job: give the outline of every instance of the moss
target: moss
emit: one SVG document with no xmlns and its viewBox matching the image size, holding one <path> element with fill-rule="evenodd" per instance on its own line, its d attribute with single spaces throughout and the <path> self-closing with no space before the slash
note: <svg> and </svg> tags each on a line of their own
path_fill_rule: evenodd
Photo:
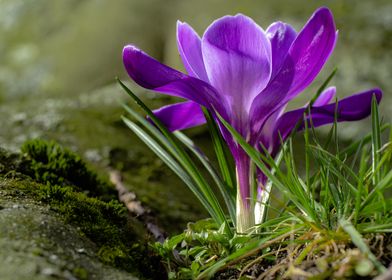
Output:
<svg viewBox="0 0 392 280">
<path fill-rule="evenodd" d="M 105 200 L 110 200 L 116 193 L 113 187 L 107 182 L 97 176 L 78 155 L 63 147 L 53 141 L 50 142 L 38 139 L 26 141 L 21 148 L 26 160 L 31 163 L 23 171 L 36 180 L 45 184 L 67 186 L 72 186 L 78 191 L 86 191 L 90 196 L 99 197 Z"/>
<path fill-rule="evenodd" d="M 41 140 L 34 140 L 26 143 L 22 149 L 25 155 L 8 154 L 4 150 L 0 151 L 0 159 L 5 167 L 0 172 L 0 178 L 7 180 L 7 195 L 15 197 L 27 197 L 46 204 L 61 216 L 64 221 L 80 229 L 80 234 L 87 237 L 98 246 L 97 256 L 104 263 L 133 273 L 137 272 L 146 277 L 155 277 L 160 270 L 159 263 L 149 252 L 144 227 L 137 221 L 129 216 L 126 208 L 116 200 L 116 195 L 111 195 L 113 188 L 107 183 L 99 179 L 97 175 L 87 167 L 80 157 L 52 142 L 45 142 Z M 4 184 L 0 186 L 4 191 Z"/>
<path fill-rule="evenodd" d="M 75 275 L 78 279 L 83 280 L 87 280 L 89 275 L 88 276 L 88 271 L 81 267 L 78 267 L 73 270 L 74 277 Z"/>
</svg>

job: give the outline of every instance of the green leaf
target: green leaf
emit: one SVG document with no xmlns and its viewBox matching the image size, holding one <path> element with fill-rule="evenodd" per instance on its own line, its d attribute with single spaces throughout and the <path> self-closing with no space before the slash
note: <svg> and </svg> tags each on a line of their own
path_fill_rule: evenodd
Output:
<svg viewBox="0 0 392 280">
<path fill-rule="evenodd" d="M 234 196 L 236 192 L 235 185 L 235 176 L 231 170 L 235 170 L 231 166 L 229 158 L 231 158 L 226 144 L 213 118 L 211 113 L 204 107 L 203 110 L 211 136 L 217 158 L 221 171 L 223 177 L 227 186 L 231 189 Z"/>
<path fill-rule="evenodd" d="M 227 128 L 235 140 L 243 149 L 257 166 L 280 191 L 284 194 L 302 211 L 307 214 L 309 219 L 310 217 L 313 221 L 319 219 L 314 214 L 315 211 L 309 208 L 309 204 L 308 197 L 305 198 L 305 194 L 302 194 L 300 190 L 303 192 L 303 188 L 296 188 L 297 193 L 290 192 L 288 188 L 290 184 L 294 186 L 294 184 L 288 181 L 284 183 L 276 177 L 266 165 L 263 161 L 265 161 L 269 164 L 273 164 L 272 168 L 276 168 L 275 163 L 270 161 L 268 158 L 269 154 L 266 156 L 260 153 L 246 142 L 238 132 L 225 120 L 218 114 L 218 116 L 223 125 Z M 278 173 L 280 171 L 276 169 Z M 290 170 L 289 166 L 287 169 Z"/>
<path fill-rule="evenodd" d="M 367 255 L 377 269 L 380 273 L 385 273 L 386 269 L 377 259 L 368 247 L 362 238 L 361 234 L 357 231 L 353 225 L 347 220 L 339 220 L 339 223 L 346 233 L 349 234 L 353 242 L 363 254 Z"/>
<path fill-rule="evenodd" d="M 117 80 L 121 86 L 143 111 L 147 114 L 166 139 L 161 141 L 169 150 L 192 180 L 194 181 L 197 189 L 202 193 L 204 200 L 208 202 L 208 205 L 202 202 L 204 207 L 208 206 L 208 211 L 218 224 L 228 223 L 223 210 L 211 188 L 194 163 L 189 156 L 179 144 L 173 135 L 154 114 L 135 94 L 118 79 Z M 152 125 L 148 126 L 145 121 L 141 121 L 141 117 L 139 116 L 139 120 L 144 124 L 146 128 L 152 131 Z M 138 115 L 132 110 L 129 107 L 125 106 L 131 114 L 135 117 Z M 232 234 L 229 226 L 226 226 L 227 233 Z"/>
<path fill-rule="evenodd" d="M 380 175 L 381 171 L 377 168 L 379 164 L 380 160 L 381 138 L 380 125 L 378 109 L 378 104 L 375 95 L 373 95 L 372 102 L 371 112 L 372 126 L 372 159 L 373 181 L 373 185 L 377 185 L 380 180 Z"/>
<path fill-rule="evenodd" d="M 215 219 L 217 219 L 216 214 L 206 198 L 200 189 L 184 170 L 175 160 L 170 154 L 166 152 L 164 148 L 161 146 L 141 128 L 127 118 L 123 117 L 123 121 L 154 153 L 185 183 L 200 201 L 202 204 L 211 215 Z"/>
<path fill-rule="evenodd" d="M 294 226 L 292 227 L 287 227 L 275 232 L 264 238 L 259 239 L 250 242 L 243 247 L 237 250 L 233 253 L 222 259 L 218 261 L 213 265 L 205 270 L 200 274 L 198 275 L 196 279 L 210 279 L 215 273 L 223 268 L 231 262 L 237 262 L 245 257 L 250 256 L 263 249 L 265 245 L 268 241 L 273 241 L 273 239 L 283 239 L 288 236 L 294 233 L 303 226 Z"/>
<path fill-rule="evenodd" d="M 316 93 L 311 100 L 309 104 L 310 106 L 311 107 L 320 95 L 323 92 L 337 72 L 338 68 L 336 66 L 331 73 L 323 83 L 317 91 Z"/>
<path fill-rule="evenodd" d="M 188 149 L 192 151 L 204 166 L 211 176 L 215 182 L 222 195 L 228 209 L 231 220 L 235 222 L 235 195 L 230 191 L 230 187 L 221 179 L 216 170 L 211 164 L 207 157 L 206 157 L 194 143 L 191 139 L 190 139 L 184 134 L 178 131 L 174 132 L 174 134 Z"/>
</svg>

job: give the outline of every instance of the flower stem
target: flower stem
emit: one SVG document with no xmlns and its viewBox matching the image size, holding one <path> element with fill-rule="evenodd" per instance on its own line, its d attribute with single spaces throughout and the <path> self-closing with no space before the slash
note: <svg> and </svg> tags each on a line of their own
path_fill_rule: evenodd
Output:
<svg viewBox="0 0 392 280">
<path fill-rule="evenodd" d="M 255 225 L 254 204 L 252 203 L 248 203 L 242 199 L 242 198 L 239 192 L 237 194 L 236 215 L 236 229 L 237 233 L 244 234 L 249 233 L 251 230 Z"/>
<path fill-rule="evenodd" d="M 251 190 L 252 186 L 251 182 L 253 181 L 253 174 L 250 159 L 242 150 L 240 156 L 236 160 L 237 189 L 236 210 L 236 231 L 243 234 L 248 233 L 255 225 L 254 200 L 251 196 L 253 192 Z"/>
</svg>

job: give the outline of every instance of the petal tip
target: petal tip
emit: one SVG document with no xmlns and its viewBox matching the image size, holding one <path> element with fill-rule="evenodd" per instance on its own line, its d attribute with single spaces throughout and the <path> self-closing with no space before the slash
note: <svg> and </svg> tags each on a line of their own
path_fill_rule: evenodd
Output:
<svg viewBox="0 0 392 280">
<path fill-rule="evenodd" d="M 320 7 L 314 12 L 311 18 L 321 18 L 322 22 L 327 23 L 329 23 L 336 31 L 336 28 L 333 15 L 331 10 L 329 8 L 325 7 Z"/>
<path fill-rule="evenodd" d="M 325 15 L 329 15 L 332 16 L 332 12 L 331 11 L 328 7 L 324 6 L 320 7 L 315 11 L 315 14 L 319 14 L 320 13 Z"/>
<path fill-rule="evenodd" d="M 129 45 L 131 44 L 124 46 L 123 51 L 123 55 L 126 55 L 132 52 L 141 52 L 141 50 L 135 46 L 133 45 Z"/>
<path fill-rule="evenodd" d="M 373 91 L 373 93 L 376 97 L 378 103 L 380 103 L 383 96 L 382 90 L 379 88 L 375 88 L 371 90 Z"/>
<path fill-rule="evenodd" d="M 177 20 L 176 24 L 177 28 L 177 30 L 184 27 L 185 26 L 187 26 L 187 23 L 180 20 Z"/>
</svg>

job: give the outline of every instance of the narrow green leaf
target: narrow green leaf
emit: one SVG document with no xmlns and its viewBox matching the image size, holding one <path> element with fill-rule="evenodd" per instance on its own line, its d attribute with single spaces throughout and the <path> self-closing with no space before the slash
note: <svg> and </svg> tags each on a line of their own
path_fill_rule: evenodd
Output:
<svg viewBox="0 0 392 280">
<path fill-rule="evenodd" d="M 211 136 L 213 143 L 218 162 L 221 170 L 222 175 L 225 181 L 228 186 L 233 192 L 235 195 L 235 176 L 231 170 L 234 168 L 230 168 L 231 164 L 229 159 L 232 155 L 229 155 L 227 146 L 225 143 L 217 125 L 214 120 L 211 113 L 204 107 L 203 110 Z"/>
<path fill-rule="evenodd" d="M 354 185 L 348 180 L 347 175 L 343 174 L 342 173 L 339 169 L 341 169 L 345 171 L 352 178 L 356 181 L 358 181 L 358 177 L 356 173 L 348 166 L 336 156 L 327 151 L 320 147 L 316 146 L 310 145 L 311 148 L 315 150 L 319 152 L 320 153 L 315 153 L 316 158 L 320 161 L 322 165 L 327 165 L 329 170 L 330 171 L 338 177 L 340 181 L 344 182 L 348 186 L 350 191 L 354 194 L 358 194 L 358 191 Z M 331 162 L 334 164 L 329 164 Z"/>
<path fill-rule="evenodd" d="M 378 167 L 380 160 L 381 138 L 380 125 L 378 109 L 378 105 L 376 97 L 373 94 L 371 111 L 372 127 L 372 159 L 373 181 L 373 185 L 377 185 L 380 180 L 380 175 L 381 171 L 376 168 Z"/>
<path fill-rule="evenodd" d="M 362 238 L 361 234 L 360 234 L 350 222 L 346 220 L 339 220 L 339 223 L 346 233 L 349 234 L 353 242 L 363 254 L 367 255 L 370 261 L 372 261 L 374 265 L 380 273 L 385 273 L 386 269 L 377 259 L 368 247 Z"/>
<path fill-rule="evenodd" d="M 366 149 L 363 149 L 360 163 L 358 181 L 357 180 L 358 188 L 358 192 L 356 195 L 355 205 L 354 216 L 354 224 L 357 225 L 359 217 L 360 211 L 361 201 L 361 197 L 363 193 L 365 179 L 364 179 L 366 171 L 366 159 L 367 153 Z"/>
<path fill-rule="evenodd" d="M 350 156 L 357 152 L 360 148 L 360 147 L 365 145 L 369 143 L 372 139 L 372 133 L 369 133 L 364 137 L 352 143 L 347 147 L 340 151 L 339 156 L 341 158 L 346 155 L 349 156 Z M 385 124 L 381 126 L 380 131 L 381 133 L 385 131 L 387 129 L 391 127 L 391 125 L 389 124 Z"/>
<path fill-rule="evenodd" d="M 190 139 L 184 134 L 178 131 L 174 132 L 174 134 L 188 149 L 192 151 L 208 171 L 218 187 L 223 197 L 229 212 L 230 217 L 234 223 L 235 219 L 235 197 L 231 195 L 229 187 L 222 180 L 219 176 L 217 172 L 208 159 L 198 148 L 191 139 Z"/>
<path fill-rule="evenodd" d="M 214 219 L 217 219 L 216 214 L 214 210 L 206 199 L 202 192 L 200 191 L 198 187 L 194 182 L 188 175 L 183 168 L 179 166 L 172 156 L 166 152 L 162 146 L 161 146 L 151 137 L 142 129 L 133 122 L 126 118 L 122 117 L 123 121 L 154 153 L 178 176 L 190 189 L 200 201 L 202 204 Z"/>
<path fill-rule="evenodd" d="M 297 196 L 288 191 L 287 187 L 277 178 L 265 164 L 262 160 L 268 161 L 267 157 L 260 153 L 247 143 L 237 131 L 225 120 L 218 114 L 218 116 L 223 125 L 227 128 L 235 140 L 244 150 L 261 171 L 264 173 L 281 192 L 288 196 L 288 198 L 292 200 L 295 205 L 304 213 L 308 214 L 308 217 L 314 219 L 318 217 L 312 217 L 310 216 L 313 211 L 309 211 L 303 204 L 304 201 L 300 201 Z"/>
<path fill-rule="evenodd" d="M 230 228 L 228 224 L 223 210 L 220 205 L 218 200 L 210 187 L 201 173 L 192 161 L 188 154 L 184 150 L 179 144 L 176 139 L 172 134 L 163 124 L 143 102 L 123 83 L 118 79 L 117 80 L 121 86 L 127 93 L 136 103 L 139 107 L 145 111 L 145 112 L 159 129 L 176 152 L 173 154 L 185 170 L 189 175 L 195 182 L 199 187 L 204 196 L 209 203 L 211 208 L 214 209 L 214 218 L 218 224 L 226 223 L 227 225 L 226 229 L 228 234 L 232 234 Z"/>
<path fill-rule="evenodd" d="M 386 189 L 388 188 L 392 188 L 392 170 L 390 170 L 385 176 L 376 186 L 369 194 L 366 198 L 361 205 L 361 209 L 362 209 L 369 204 L 368 203 L 372 201 L 376 197 L 378 193 L 382 192 Z"/>
<path fill-rule="evenodd" d="M 387 223 L 383 224 L 376 225 L 378 224 L 372 225 L 367 225 L 369 224 L 363 225 L 358 225 L 360 226 L 364 229 L 361 230 L 365 233 L 374 233 L 379 232 L 377 233 L 386 232 L 392 232 L 392 222 Z"/>
<path fill-rule="evenodd" d="M 237 250 L 233 253 L 226 257 L 220 260 L 197 276 L 196 280 L 206 279 L 210 279 L 213 275 L 224 267 L 231 262 L 235 262 L 240 260 L 246 257 L 254 254 L 261 250 L 265 244 L 269 241 L 274 241 L 274 239 L 282 239 L 293 234 L 297 231 L 302 228 L 303 225 L 297 226 L 287 227 L 275 232 L 264 238 L 255 240 L 256 241 L 251 242 L 242 248 Z M 279 242 L 278 240 L 275 242 Z"/>
<path fill-rule="evenodd" d="M 313 106 L 314 103 L 323 91 L 325 90 L 329 83 L 335 75 L 337 72 L 338 68 L 336 66 L 331 73 L 320 87 L 316 93 L 313 97 L 310 102 L 310 107 Z"/>
</svg>

